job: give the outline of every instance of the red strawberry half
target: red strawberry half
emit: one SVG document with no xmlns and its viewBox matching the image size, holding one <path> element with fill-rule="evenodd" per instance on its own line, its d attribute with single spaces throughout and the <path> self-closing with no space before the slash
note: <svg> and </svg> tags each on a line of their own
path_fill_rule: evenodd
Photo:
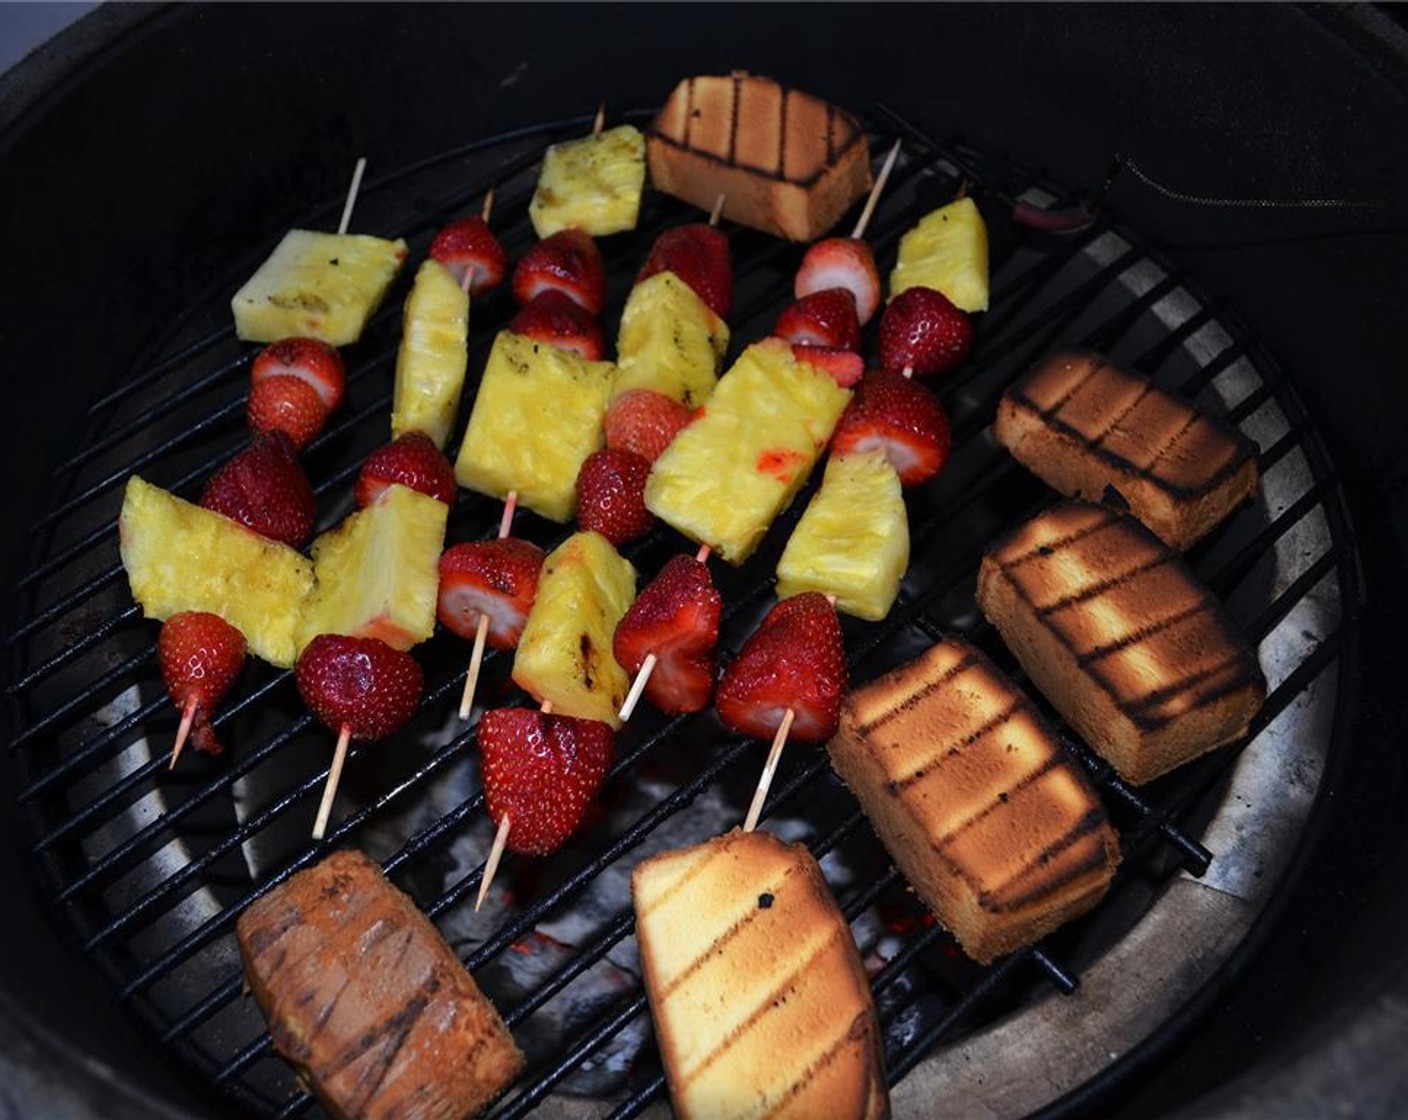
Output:
<svg viewBox="0 0 1408 1120">
<path fill-rule="evenodd" d="M 296 451 L 302 451 L 323 429 L 329 412 L 322 398 L 309 382 L 293 375 L 282 374 L 268 377 L 254 383 L 248 398 L 246 414 L 248 425 L 255 433 L 277 430 L 288 436 Z"/>
<path fill-rule="evenodd" d="M 780 314 L 773 334 L 792 344 L 858 350 L 860 343 L 860 323 L 857 316 L 855 300 L 849 291 L 841 288 L 831 288 L 801 297 Z"/>
<path fill-rule="evenodd" d="M 650 389 L 630 389 L 617 396 L 608 407 L 602 424 L 607 448 L 633 452 L 652 464 L 694 415 L 688 407 L 664 394 Z"/>
<path fill-rule="evenodd" d="M 970 317 L 937 290 L 915 286 L 903 291 L 890 302 L 881 318 L 879 333 L 879 352 L 882 368 L 898 371 L 909 368 L 916 377 L 927 377 L 945 373 L 959 365 L 968 355 L 971 349 L 973 334 Z"/>
<path fill-rule="evenodd" d="M 797 359 L 808 363 L 832 377 L 840 387 L 849 388 L 858 382 L 864 373 L 864 359 L 853 350 L 831 347 L 800 344 L 793 346 L 793 354 Z"/>
<path fill-rule="evenodd" d="M 914 486 L 927 480 L 941 471 L 947 460 L 951 446 L 951 434 L 946 414 L 936 397 L 921 385 L 895 372 L 875 371 L 865 375 L 853 390 L 853 396 L 832 434 L 831 451 L 838 455 L 873 450 L 883 450 L 904 486 Z"/>
<path fill-rule="evenodd" d="M 343 399 L 346 378 L 344 361 L 336 349 L 321 340 L 303 337 L 291 337 L 268 344 L 254 359 L 251 370 L 251 379 L 253 386 L 267 378 L 285 375 L 299 377 L 308 383 L 319 395 L 327 412 L 335 411 Z"/>
<path fill-rule="evenodd" d="M 189 733 L 197 749 L 206 753 L 219 754 L 223 749 L 208 721 L 215 709 L 234 684 L 243 666 L 246 650 L 245 639 L 239 630 L 213 613 L 192 611 L 175 613 L 162 625 L 157 644 L 158 662 L 163 680 L 173 701 L 184 712 L 193 705 L 193 715 Z"/>
<path fill-rule="evenodd" d="M 485 221 L 480 216 L 471 216 L 454 222 L 440 230 L 432 242 L 428 255 L 446 267 L 462 285 L 467 272 L 471 277 L 468 289 L 471 296 L 477 296 L 498 287 L 503 281 L 507 272 L 508 260 L 506 252 Z"/>
<path fill-rule="evenodd" d="M 535 598 L 538 579 L 544 556 L 543 550 L 531 543 L 517 538 L 506 537 L 492 540 L 457 544 L 446 550 L 440 558 L 437 615 L 441 623 L 458 636 L 471 640 L 475 637 L 480 617 L 487 614 L 489 620 L 487 643 L 498 650 L 516 648 Z"/>
<path fill-rule="evenodd" d="M 257 533 L 301 549 L 311 537 L 316 515 L 316 505 L 312 487 L 298 460 L 292 442 L 281 430 L 257 434 L 249 445 L 213 475 L 204 489 L 199 504 L 238 521 Z"/>
<path fill-rule="evenodd" d="M 415 658 L 374 638 L 358 638 L 339 635 L 320 635 L 310 641 L 298 658 L 295 668 L 295 681 L 300 694 L 317 719 L 337 734 L 347 726 L 354 740 L 375 740 L 387 737 L 403 727 L 417 709 L 423 688 L 423 674 Z"/>
<path fill-rule="evenodd" d="M 388 486 L 398 483 L 434 498 L 452 507 L 457 493 L 457 484 L 452 466 L 433 440 L 422 432 L 412 431 L 373 451 L 364 462 L 355 485 L 355 498 L 360 507 L 367 507 L 380 496 Z"/>
<path fill-rule="evenodd" d="M 604 358 L 606 348 L 604 331 L 595 317 L 559 289 L 549 288 L 540 293 L 518 311 L 506 328 L 510 331 L 562 349 L 572 351 L 589 361 L 599 361 Z"/>
<path fill-rule="evenodd" d="M 604 306 L 606 278 L 604 262 L 599 250 L 591 237 L 579 229 L 569 228 L 540 241 L 525 253 L 514 269 L 512 287 L 515 300 L 521 305 L 526 305 L 545 290 L 555 289 L 562 292 L 592 315 L 598 315 Z"/>
<path fill-rule="evenodd" d="M 557 850 L 580 824 L 586 809 L 606 776 L 614 751 L 613 732 L 607 723 L 522 708 L 484 711 L 477 729 L 482 758 L 481 771 L 489 816 L 498 825 L 506 815 L 510 821 L 507 849 L 527 855 L 546 856 Z"/>
<path fill-rule="evenodd" d="M 721 230 L 703 223 L 693 223 L 665 230 L 656 240 L 636 279 L 637 283 L 663 271 L 672 272 L 691 288 L 710 309 L 721 318 L 726 318 L 732 305 L 732 281 L 728 240 Z"/>
<path fill-rule="evenodd" d="M 708 704 L 713 688 L 717 663 L 717 642 L 722 600 L 713 583 L 706 564 L 683 553 L 672 558 L 639 594 L 615 630 L 613 650 L 617 662 L 631 674 L 637 673 L 650 653 L 657 659 L 645 688 L 645 696 L 661 711 L 671 715 L 702 710 Z"/>
<path fill-rule="evenodd" d="M 644 505 L 644 489 L 652 466 L 646 459 L 630 451 L 602 449 L 593 453 L 584 461 L 576 481 L 577 519 L 583 529 L 596 531 L 618 547 L 647 533 L 657 522 Z"/>
<path fill-rule="evenodd" d="M 814 243 L 805 254 L 794 280 L 794 295 L 799 299 L 814 293 L 834 288 L 844 288 L 853 295 L 860 324 L 865 325 L 879 308 L 881 297 L 881 281 L 871 250 L 863 240 L 852 238 L 830 238 Z"/>
<path fill-rule="evenodd" d="M 841 701 L 848 684 L 848 670 L 841 631 L 835 611 L 824 595 L 811 591 L 777 603 L 727 668 L 716 692 L 715 705 L 722 722 L 737 732 L 757 738 L 772 739 L 790 707 L 795 714 L 789 737 L 806 742 L 824 742 L 838 727 Z"/>
</svg>

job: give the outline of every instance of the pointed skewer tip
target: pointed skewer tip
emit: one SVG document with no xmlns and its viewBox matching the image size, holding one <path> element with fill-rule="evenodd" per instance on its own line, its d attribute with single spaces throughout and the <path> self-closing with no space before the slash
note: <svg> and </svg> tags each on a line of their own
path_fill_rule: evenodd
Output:
<svg viewBox="0 0 1408 1120">
<path fill-rule="evenodd" d="M 474 907 L 476 913 L 480 910 L 495 876 L 508 840 L 512 820 L 506 813 L 499 823 L 485 866 Z"/>
</svg>

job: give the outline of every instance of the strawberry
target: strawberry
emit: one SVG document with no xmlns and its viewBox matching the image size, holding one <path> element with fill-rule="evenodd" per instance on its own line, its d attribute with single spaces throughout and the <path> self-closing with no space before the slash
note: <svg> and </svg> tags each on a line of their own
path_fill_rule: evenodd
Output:
<svg viewBox="0 0 1408 1120">
<path fill-rule="evenodd" d="M 693 223 L 665 230 L 656 240 L 636 279 L 638 283 L 662 271 L 672 272 L 691 288 L 710 309 L 721 318 L 726 318 L 732 305 L 732 279 L 727 236 L 721 230 L 703 223 Z"/>
<path fill-rule="evenodd" d="M 792 347 L 794 356 L 800 361 L 806 362 L 829 375 L 843 388 L 851 388 L 864 374 L 864 362 L 860 355 L 853 350 L 823 346 L 797 344 Z"/>
<path fill-rule="evenodd" d="M 317 391 L 328 414 L 335 411 L 342 401 L 345 389 L 345 365 L 339 352 L 327 343 L 313 338 L 293 337 L 276 341 L 263 348 L 255 358 L 251 368 L 251 381 L 254 386 L 266 378 L 284 375 L 296 376 L 304 380 Z"/>
<path fill-rule="evenodd" d="M 324 428 L 328 412 L 319 393 L 303 378 L 281 373 L 254 382 L 248 397 L 246 415 L 249 426 L 256 433 L 277 430 L 288 436 L 296 451 L 302 451 Z"/>
<path fill-rule="evenodd" d="M 688 407 L 664 394 L 650 389 L 630 389 L 617 396 L 608 407 L 603 422 L 606 447 L 633 452 L 652 464 L 694 415 Z"/>
<path fill-rule="evenodd" d="M 936 475 L 946 463 L 952 443 L 947 417 L 937 398 L 921 385 L 894 372 L 873 370 L 862 378 L 833 432 L 831 446 L 832 453 L 838 455 L 876 449 L 883 450 L 904 486 L 914 486 Z"/>
<path fill-rule="evenodd" d="M 848 684 L 848 669 L 839 622 L 835 611 L 824 595 L 809 591 L 776 604 L 725 671 L 714 702 L 720 719 L 736 732 L 769 740 L 779 728 L 788 707 L 795 713 L 789 737 L 806 742 L 822 742 L 830 738 L 838 726 L 841 701 Z"/>
<path fill-rule="evenodd" d="M 162 678 L 174 703 L 184 712 L 191 710 L 190 734 L 197 749 L 209 754 L 220 754 L 223 749 L 209 723 L 210 716 L 234 684 L 243 666 L 247 644 L 240 631 L 214 613 L 187 610 L 171 615 L 162 626 L 157 643 L 157 656 Z"/>
<path fill-rule="evenodd" d="M 871 250 L 863 240 L 852 238 L 831 238 L 814 243 L 805 254 L 794 280 L 794 296 L 799 299 L 814 293 L 834 288 L 844 288 L 853 294 L 860 326 L 865 326 L 879 308 L 881 297 L 881 281 Z"/>
<path fill-rule="evenodd" d="M 439 230 L 430 247 L 429 256 L 443 264 L 462 285 L 467 272 L 470 276 L 469 295 L 476 297 L 501 285 L 507 272 L 508 258 L 504 249 L 485 221 L 480 216 L 471 216 L 456 221 Z"/>
<path fill-rule="evenodd" d="M 346 726 L 355 740 L 377 740 L 390 735 L 404 726 L 418 708 L 423 686 L 423 674 L 414 657 L 375 638 L 359 638 L 340 635 L 319 635 L 306 645 L 295 664 L 295 683 L 310 711 L 326 726 L 338 734 Z"/>
<path fill-rule="evenodd" d="M 840 287 L 812 293 L 797 300 L 781 314 L 774 329 L 774 335 L 792 344 L 831 347 L 858 351 L 860 343 L 860 325 L 857 315 L 855 301 L 850 292 Z"/>
<path fill-rule="evenodd" d="M 602 449 L 592 453 L 584 462 L 576 479 L 577 520 L 583 529 L 596 531 L 618 547 L 647 533 L 657 522 L 644 505 L 644 489 L 652 465 L 641 456 L 625 450 Z"/>
<path fill-rule="evenodd" d="M 943 294 L 933 289 L 916 286 L 904 290 L 890 302 L 881 318 L 879 333 L 879 351 L 882 368 L 899 371 L 909 367 L 915 377 L 927 377 L 945 373 L 959 365 L 967 356 L 971 348 L 973 333 L 969 316 L 957 307 Z"/>
<path fill-rule="evenodd" d="M 478 726 L 478 740 L 482 756 L 481 775 L 489 815 L 497 826 L 506 815 L 510 820 L 507 849 L 527 855 L 546 856 L 557 850 L 580 824 L 586 809 L 605 778 L 615 750 L 612 728 L 604 722 L 520 708 L 484 711 Z"/>
<path fill-rule="evenodd" d="M 497 649 L 511 649 L 517 646 L 535 597 L 544 551 L 531 543 L 512 536 L 484 541 L 463 543 L 452 546 L 443 553 L 439 563 L 440 577 L 437 604 L 437 615 L 441 623 L 458 636 L 472 640 L 475 636 L 480 616 L 488 614 L 487 644 Z"/>
<path fill-rule="evenodd" d="M 519 261 L 513 272 L 512 287 L 514 298 L 521 306 L 525 306 L 544 290 L 558 289 L 592 315 L 598 315 L 604 307 L 606 282 L 605 265 L 599 250 L 590 236 L 575 227 L 556 233 L 534 245 Z"/>
<path fill-rule="evenodd" d="M 700 711 L 707 706 L 714 684 L 722 600 L 713 583 L 706 564 L 687 554 L 674 556 L 642 591 L 619 623 L 614 635 L 613 652 L 618 663 L 631 674 L 637 673 L 648 654 L 655 654 L 656 662 L 645 688 L 645 695 L 659 711 L 672 714 Z"/>
<path fill-rule="evenodd" d="M 521 308 L 509 323 L 507 329 L 514 333 L 531 337 L 538 341 L 574 352 L 590 362 L 604 359 L 606 348 L 604 331 L 596 318 L 557 288 L 547 288 Z"/>
<path fill-rule="evenodd" d="M 362 466 L 355 485 L 355 497 L 359 507 L 369 506 L 391 484 L 398 483 L 434 498 L 452 507 L 457 493 L 457 484 L 452 465 L 431 438 L 418 430 L 405 433 L 389 444 L 381 446 L 369 454 Z"/>
<path fill-rule="evenodd" d="M 312 535 L 316 513 L 316 506 L 312 486 L 297 459 L 293 444 L 282 430 L 258 433 L 248 446 L 222 467 L 209 479 L 200 499 L 200 505 L 238 521 L 257 533 L 295 548 L 302 548 Z"/>
</svg>

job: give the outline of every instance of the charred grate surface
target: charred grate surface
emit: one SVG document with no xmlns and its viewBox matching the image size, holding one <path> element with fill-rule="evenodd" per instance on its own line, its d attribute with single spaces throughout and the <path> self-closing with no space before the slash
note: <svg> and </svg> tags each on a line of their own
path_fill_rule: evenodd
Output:
<svg viewBox="0 0 1408 1120">
<path fill-rule="evenodd" d="M 177 720 L 154 663 L 155 628 L 131 601 L 118 559 L 115 519 L 124 482 L 133 471 L 194 501 L 204 480 L 243 445 L 248 365 L 255 349 L 234 339 L 227 300 L 270 248 L 261 244 L 240 260 L 91 405 L 87 430 L 52 479 L 50 509 L 35 527 L 32 566 L 18 589 L 24 609 L 9 636 L 11 748 L 24 780 L 18 809 L 59 915 L 151 1032 L 247 1113 L 287 1118 L 317 1107 L 274 1053 L 258 1011 L 242 993 L 233 922 L 250 901 L 340 844 L 367 849 L 437 922 L 512 1026 L 531 1063 L 494 1115 L 523 1117 L 551 1101 L 569 1116 L 573 1094 L 611 1102 L 617 1118 L 639 1115 L 665 1095 L 636 966 L 627 875 L 640 857 L 699 840 L 740 821 L 764 751 L 723 730 L 711 714 L 668 720 L 643 708 L 622 735 L 599 813 L 561 855 L 545 865 L 507 858 L 499 897 L 478 917 L 471 910 L 491 835 L 475 768 L 475 728 L 454 718 L 469 645 L 441 632 L 418 650 L 428 683 L 419 717 L 390 743 L 353 747 L 326 845 L 306 839 L 330 759 L 331 738 L 304 712 L 289 675 L 252 662 L 216 723 L 231 752 L 217 760 L 191 753 L 169 774 L 165 758 Z M 1264 484 L 1257 498 L 1188 557 L 1260 650 L 1271 694 L 1248 739 L 1253 749 L 1344 672 L 1357 589 L 1353 543 L 1330 464 L 1287 381 L 1235 322 L 1108 217 L 1076 235 L 1036 235 L 1010 222 L 1014 200 L 1056 205 L 1072 200 L 1047 182 L 956 139 L 939 143 L 882 108 L 869 123 L 875 152 L 901 137 L 905 150 L 868 235 L 886 273 L 903 230 L 964 187 L 980 201 L 991 232 L 995 296 L 966 367 L 935 386 L 953 420 L 954 456 L 942 477 L 907 495 L 915 560 L 891 616 L 876 625 L 843 620 L 855 680 L 862 681 L 916 654 L 945 632 L 962 634 L 1015 674 L 1015 664 L 972 604 L 981 549 L 997 532 L 1054 500 L 986 434 L 1002 389 L 1054 345 L 1095 347 L 1210 406 L 1258 443 Z M 1109 899 L 1091 916 L 986 970 L 971 963 L 911 898 L 820 750 L 794 745 L 786 755 L 766 811 L 767 827 L 816 851 L 859 940 L 884 1024 L 889 1076 L 896 1083 L 933 1052 L 1055 992 L 1069 993 L 1181 875 L 1209 871 L 1204 834 L 1246 746 L 1222 750 L 1138 791 L 1074 741 L 1122 837 L 1123 865 Z M 371 169 L 352 229 L 406 238 L 418 260 L 436 229 L 497 191 L 494 225 L 514 259 L 534 240 L 526 209 L 544 144 L 582 133 L 590 122 L 576 119 L 490 138 L 402 170 Z M 348 358 L 347 402 L 303 457 L 320 499 L 320 532 L 349 512 L 351 481 L 364 454 L 387 439 L 390 389 L 409 268 Z M 736 281 L 733 352 L 766 333 L 786 301 L 802 248 L 732 228 Z M 726 607 L 722 644 L 735 652 L 772 600 L 774 563 L 810 492 L 781 517 L 757 556 L 739 572 L 714 566 Z M 637 231 L 603 242 L 611 277 L 605 325 L 614 328 L 637 266 L 661 229 L 700 217 L 672 199 L 648 194 Z M 513 310 L 507 291 L 477 301 L 471 314 L 471 380 Z M 461 490 L 446 542 L 488 537 L 497 529 L 498 505 Z M 507 657 L 487 656 L 480 703 L 515 702 Z M 626 552 L 648 574 L 683 545 L 663 528 Z M 521 512 L 514 532 L 551 547 L 566 530 Z M 333 228 L 341 199 L 302 215 L 291 225 Z M 1322 759 L 1338 736 L 1336 707 L 1317 748 Z"/>
</svg>

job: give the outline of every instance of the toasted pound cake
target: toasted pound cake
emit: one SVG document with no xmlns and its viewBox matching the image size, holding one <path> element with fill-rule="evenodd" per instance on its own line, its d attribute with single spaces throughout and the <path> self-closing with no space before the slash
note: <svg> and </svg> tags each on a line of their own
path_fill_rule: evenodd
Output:
<svg viewBox="0 0 1408 1120">
<path fill-rule="evenodd" d="M 868 141 L 856 117 L 809 94 L 780 85 L 768 78 L 737 72 L 727 76 L 700 76 L 683 80 L 670 94 L 647 136 L 647 161 L 653 186 L 710 212 L 722 196 L 724 217 L 792 241 L 809 242 L 824 234 L 871 186 Z"/>
<path fill-rule="evenodd" d="M 889 1115 L 879 1027 L 866 978 L 851 933 L 810 853 L 802 845 L 788 845 L 766 833 L 734 831 L 700 845 L 655 856 L 634 868 L 632 886 L 643 974 L 675 1114 L 681 1120 L 753 1120 L 764 1117 L 792 1117 L 802 1120 L 856 1120 Z"/>
<path fill-rule="evenodd" d="M 901 873 L 971 957 L 984 964 L 1029 944 L 1090 909 L 1103 897 L 1119 861 L 1118 840 L 1078 763 L 1067 754 L 1029 700 L 979 650 L 952 638 L 941 641 L 915 660 L 854 691 L 843 705 L 840 728 L 827 747 L 834 768 L 855 794 Z"/>
<path fill-rule="evenodd" d="M 1067 722 L 1128 781 L 1141 784 L 1244 734 L 1265 698 L 1265 682 L 1254 652 L 1237 636 L 1217 599 L 1195 579 L 1178 554 L 1129 517 L 1088 503 L 1063 503 L 1013 530 L 990 546 L 980 567 L 977 600 L 1029 675 Z"/>
<path fill-rule="evenodd" d="M 376 1120 L 458 1120 L 478 1113 L 517 1076 L 525 1061 L 497 1012 L 430 921 L 359 851 L 340 851 L 296 875 L 254 902 L 239 918 L 237 932 L 245 976 L 268 1023 L 276 1049 L 305 1075 L 309 1085 L 332 1116 Z"/>
<path fill-rule="evenodd" d="M 1168 545 L 1183 551 L 1205 535 L 1256 490 L 1258 471 L 1255 445 L 1233 427 L 1154 385 L 1148 378 L 1123 370 L 1095 352 L 1062 351 L 1047 357 L 1008 389 L 999 405 L 995 429 L 998 440 L 1030 470 L 1064 495 L 1124 507 Z"/>
</svg>

